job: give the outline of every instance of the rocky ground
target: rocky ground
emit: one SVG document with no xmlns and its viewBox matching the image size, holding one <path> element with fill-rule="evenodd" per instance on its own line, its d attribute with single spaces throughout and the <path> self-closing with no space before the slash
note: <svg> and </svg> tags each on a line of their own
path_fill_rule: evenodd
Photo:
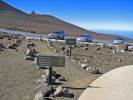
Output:
<svg viewBox="0 0 133 100">
<path fill-rule="evenodd" d="M 94 44 L 95 45 L 85 44 L 83 45 L 78 45 L 72 49 L 72 55 L 73 56 L 69 57 L 66 56 L 66 66 L 64 67 L 54 67 L 53 70 L 57 72 L 56 73 L 61 75 L 67 79 L 67 81 L 63 82 L 62 82 L 63 87 L 66 87 L 70 90 L 68 91 L 74 95 L 74 97 L 73 98 L 69 98 L 57 97 L 53 99 L 60 100 L 77 100 L 78 98 L 85 89 L 93 81 L 98 77 L 106 72 L 115 68 L 127 65 L 131 65 L 133 64 L 132 59 L 133 59 L 133 55 L 128 51 L 123 52 L 113 53 L 113 48 L 109 47 L 110 46 L 104 47 Z M 44 74 L 44 70 L 38 70 L 37 65 L 32 61 L 24 60 L 25 53 L 24 53 L 26 49 L 26 44 L 27 40 L 25 38 L 22 42 L 22 44 L 15 49 L 2 48 L 0 51 L 0 100 L 33 100 L 33 99 L 35 95 L 38 91 L 34 90 L 37 85 L 36 81 L 39 78 Z M 53 42 L 52 45 L 54 45 L 54 48 L 49 47 L 47 42 L 45 41 L 40 42 L 40 41 L 33 40 L 36 46 L 35 45 L 34 49 L 40 53 L 37 54 L 50 55 L 62 55 L 61 50 L 64 45 L 64 43 L 57 42 Z M 8 38 L 3 38 L 5 39 L 0 39 L 0 43 L 4 43 L 3 44 L 6 48 L 10 43 L 14 43 L 15 39 L 8 40 Z M 90 73 L 96 68 L 100 70 L 100 74 L 94 74 Z M 88 67 L 83 69 L 81 66 L 82 63 L 85 63 Z"/>
</svg>

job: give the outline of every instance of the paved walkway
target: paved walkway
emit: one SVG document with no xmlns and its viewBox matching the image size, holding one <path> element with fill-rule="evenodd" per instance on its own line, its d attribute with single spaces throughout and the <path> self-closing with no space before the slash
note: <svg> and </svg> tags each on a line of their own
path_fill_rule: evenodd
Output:
<svg viewBox="0 0 133 100">
<path fill-rule="evenodd" d="M 127 66 L 119 68 L 118 68 L 107 73 L 103 75 L 92 83 L 84 92 L 80 97 L 78 100 L 133 100 L 133 65 L 129 65 L 131 66 Z"/>
</svg>

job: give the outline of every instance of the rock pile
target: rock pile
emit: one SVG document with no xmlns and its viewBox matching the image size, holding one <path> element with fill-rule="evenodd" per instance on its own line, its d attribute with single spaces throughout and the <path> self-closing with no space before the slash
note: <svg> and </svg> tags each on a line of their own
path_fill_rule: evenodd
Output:
<svg viewBox="0 0 133 100">
<path fill-rule="evenodd" d="M 3 51 L 3 48 L 5 48 L 2 42 L 0 42 L 0 51 Z"/>
<path fill-rule="evenodd" d="M 45 74 L 44 75 L 43 74 L 41 78 L 37 79 L 37 84 L 39 85 L 35 88 L 39 91 L 40 91 L 40 92 L 36 94 L 34 100 L 38 100 L 39 98 L 45 100 L 47 98 L 55 97 L 66 96 L 64 97 L 68 96 L 67 97 L 69 96 L 69 92 L 67 88 L 63 88 L 62 85 L 57 86 L 55 83 L 61 81 L 66 81 L 66 79 L 62 76 L 55 73 L 57 72 L 53 71 L 52 74 L 52 84 L 48 84 L 49 75 L 49 71 L 50 70 L 46 69 L 44 71 Z"/>
<path fill-rule="evenodd" d="M 92 70 L 92 74 L 100 74 L 100 73 L 99 69 L 96 69 L 96 68 Z"/>
<path fill-rule="evenodd" d="M 37 53 L 35 49 L 32 47 L 33 48 L 28 48 L 26 52 L 25 58 L 23 59 L 28 60 L 35 60 L 33 59 L 37 56 L 35 54 Z"/>
<path fill-rule="evenodd" d="M 30 48 L 36 45 L 31 41 L 29 39 L 26 45 L 27 45 L 27 48 Z"/>
</svg>

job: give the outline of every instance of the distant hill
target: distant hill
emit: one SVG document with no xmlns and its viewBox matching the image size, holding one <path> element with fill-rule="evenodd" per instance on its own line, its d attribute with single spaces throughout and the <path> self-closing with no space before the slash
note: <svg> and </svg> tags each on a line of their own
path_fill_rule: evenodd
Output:
<svg viewBox="0 0 133 100">
<path fill-rule="evenodd" d="M 0 1 L 0 26 L 6 26 L 10 27 L 13 26 L 21 28 L 25 30 L 34 31 L 39 33 L 48 34 L 49 32 L 58 31 L 62 30 L 65 31 L 66 34 L 70 36 L 78 36 L 82 34 L 91 34 L 94 38 L 99 39 L 113 39 L 116 37 L 111 35 L 98 34 L 94 32 L 90 31 L 87 30 L 82 28 L 69 23 L 59 19 L 53 16 L 43 16 L 31 15 L 21 11 L 7 4 L 1 0 Z"/>
</svg>

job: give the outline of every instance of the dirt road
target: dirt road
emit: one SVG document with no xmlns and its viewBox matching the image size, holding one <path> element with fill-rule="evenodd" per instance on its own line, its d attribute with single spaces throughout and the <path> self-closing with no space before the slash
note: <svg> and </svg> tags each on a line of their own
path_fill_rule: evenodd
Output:
<svg viewBox="0 0 133 100">
<path fill-rule="evenodd" d="M 18 49 L 18 51 L 10 49 L 4 49 L 4 51 L 0 51 L 0 100 L 33 100 L 34 97 L 37 92 L 35 89 L 37 85 L 36 80 L 41 77 L 44 73 L 44 71 L 40 70 L 38 70 L 36 64 L 32 61 L 25 61 L 24 58 L 25 55 L 24 52 L 26 48 L 26 41 L 23 41 L 22 45 L 16 49 Z M 56 67 L 52 68 L 58 73 L 56 74 L 60 74 L 66 78 L 68 80 L 65 82 L 63 82 L 63 86 L 68 88 L 70 92 L 70 93 L 74 94 L 74 98 L 56 98 L 56 100 L 77 100 L 82 93 L 86 88 L 92 82 L 98 77 L 102 74 L 96 75 L 94 75 L 85 69 L 81 68 L 78 63 L 70 59 L 66 59 L 66 66 L 62 68 Z M 97 61 L 89 64 L 93 64 L 91 66 L 97 67 L 98 64 L 103 64 L 99 62 L 105 61 L 111 65 L 109 66 L 105 66 L 106 64 L 102 66 L 99 66 L 99 68 L 102 73 L 106 73 L 108 71 L 124 65 L 129 65 L 133 64 L 132 61 L 133 56 L 128 54 L 128 53 L 121 54 L 117 54 L 118 57 L 122 57 L 123 62 L 118 62 L 118 60 L 115 64 L 115 59 L 111 60 L 111 62 L 107 60 L 106 59 L 106 58 L 111 56 L 111 54 L 109 54 L 108 50 L 104 49 L 101 51 L 106 51 L 101 55 L 95 56 L 95 53 L 93 58 L 91 60 L 89 55 L 93 55 L 92 51 L 94 49 L 97 47 L 93 46 L 95 47 L 91 46 L 92 50 L 88 51 L 86 51 L 81 48 L 80 49 L 76 48 L 74 53 L 73 54 L 74 56 L 78 58 L 78 57 L 82 60 L 87 57 L 91 61 Z M 32 41 L 36 44 L 35 49 L 40 53 L 38 54 L 51 55 L 61 55 L 58 53 L 56 53 L 47 46 L 46 42 Z M 5 40 L 0 40 L 2 42 L 6 45 L 11 43 L 15 41 L 13 40 L 3 39 Z M 55 46 L 59 46 L 56 43 Z M 80 52 L 83 50 L 84 52 Z M 59 48 L 61 47 L 60 45 Z"/>
</svg>

